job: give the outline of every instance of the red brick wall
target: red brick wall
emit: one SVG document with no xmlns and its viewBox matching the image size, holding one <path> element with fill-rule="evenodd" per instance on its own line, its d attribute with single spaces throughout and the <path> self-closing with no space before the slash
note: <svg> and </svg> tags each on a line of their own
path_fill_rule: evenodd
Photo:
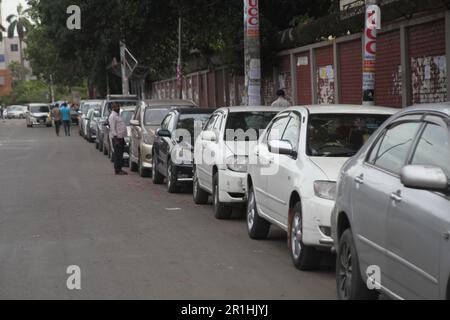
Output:
<svg viewBox="0 0 450 320">
<path fill-rule="evenodd" d="M 312 93 L 311 69 L 311 59 L 308 51 L 307 53 L 303 53 L 298 55 L 295 60 L 297 64 L 297 59 L 300 57 L 308 57 L 308 65 L 302 66 L 297 66 L 297 95 L 298 101 L 300 105 L 308 105 L 312 104 L 311 91 Z"/>
<path fill-rule="evenodd" d="M 411 61 L 411 74 L 413 103 L 423 103 L 442 102 L 447 100 L 447 94 L 446 83 L 447 79 L 445 67 L 446 67 L 445 52 L 445 21 L 441 20 L 436 22 L 424 25 L 413 27 L 408 30 L 409 42 L 409 54 Z"/>
<path fill-rule="evenodd" d="M 340 44 L 338 48 L 339 52 L 340 83 L 341 97 L 340 103 L 345 104 L 362 104 L 362 44 L 360 39 L 356 41 L 348 42 Z"/>
<path fill-rule="evenodd" d="M 320 69 L 331 65 L 334 73 L 334 66 L 333 47 L 329 46 L 324 48 L 320 48 L 316 50 L 316 57 L 317 79 L 317 100 L 319 104 L 326 104 L 331 103 L 332 105 L 335 101 L 335 88 L 334 81 L 331 77 L 326 79 Z"/>
<path fill-rule="evenodd" d="M 380 35 L 377 40 L 377 57 L 376 68 L 375 91 L 375 103 L 380 106 L 397 107 L 402 107 L 401 87 L 400 74 L 399 72 L 401 64 L 400 31 L 397 31 L 389 33 Z"/>
</svg>

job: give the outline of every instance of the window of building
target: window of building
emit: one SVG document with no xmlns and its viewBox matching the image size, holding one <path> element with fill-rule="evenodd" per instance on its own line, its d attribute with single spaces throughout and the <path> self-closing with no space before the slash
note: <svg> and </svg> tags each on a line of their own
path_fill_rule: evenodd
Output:
<svg viewBox="0 0 450 320">
<path fill-rule="evenodd" d="M 5 55 L 4 54 L 0 54 L 0 63 L 5 62 Z"/>
<path fill-rule="evenodd" d="M 18 52 L 19 50 L 18 44 L 11 44 L 11 51 L 14 52 Z"/>
</svg>

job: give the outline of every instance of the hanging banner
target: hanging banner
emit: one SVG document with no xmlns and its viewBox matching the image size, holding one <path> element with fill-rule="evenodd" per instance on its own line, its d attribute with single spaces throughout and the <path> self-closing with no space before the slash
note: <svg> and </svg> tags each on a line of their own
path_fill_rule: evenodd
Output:
<svg viewBox="0 0 450 320">
<path fill-rule="evenodd" d="M 380 8 L 376 5 L 368 5 L 366 12 L 364 46 L 363 69 L 363 103 L 366 104 L 373 105 L 375 98 L 375 80 L 376 64 L 377 42 L 377 32 L 381 27 L 381 15 Z"/>
</svg>

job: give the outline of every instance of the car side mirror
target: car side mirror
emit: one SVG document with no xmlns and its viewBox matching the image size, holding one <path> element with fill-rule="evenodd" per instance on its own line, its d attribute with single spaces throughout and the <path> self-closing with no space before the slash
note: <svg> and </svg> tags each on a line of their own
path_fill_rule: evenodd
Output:
<svg viewBox="0 0 450 320">
<path fill-rule="evenodd" d="M 269 152 L 281 155 L 285 155 L 293 157 L 297 157 L 297 153 L 294 149 L 290 142 L 286 141 L 279 140 L 269 141 L 268 146 Z"/>
<path fill-rule="evenodd" d="M 408 188 L 425 190 L 446 192 L 449 191 L 450 182 L 447 176 L 443 170 L 440 167 L 428 166 L 410 165 L 403 168 L 401 172 L 401 181 L 404 186 Z"/>
<path fill-rule="evenodd" d="M 202 140 L 210 142 L 216 142 L 217 140 L 217 138 L 215 132 L 211 131 L 204 131 L 201 136 L 202 138 Z"/>
<path fill-rule="evenodd" d="M 171 132 L 169 130 L 165 129 L 158 129 L 157 132 L 157 136 L 162 137 L 171 138 L 172 136 Z"/>
</svg>

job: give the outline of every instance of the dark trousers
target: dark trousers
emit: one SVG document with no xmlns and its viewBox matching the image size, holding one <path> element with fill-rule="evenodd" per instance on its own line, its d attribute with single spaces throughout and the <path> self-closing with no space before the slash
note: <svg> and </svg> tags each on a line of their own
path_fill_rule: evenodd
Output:
<svg viewBox="0 0 450 320">
<path fill-rule="evenodd" d="M 63 121 L 63 122 L 65 134 L 66 136 L 70 136 L 71 125 L 71 121 L 70 120 L 68 121 L 67 120 Z"/>
<path fill-rule="evenodd" d="M 115 172 L 119 174 L 122 170 L 124 163 L 123 164 L 124 160 L 123 157 L 125 149 L 125 140 L 123 139 L 113 139 L 113 145 L 114 151 L 113 155 L 114 159 L 114 164 Z"/>
<path fill-rule="evenodd" d="M 56 134 L 58 136 L 60 135 L 61 121 L 59 120 L 55 120 L 54 122 Z"/>
</svg>

